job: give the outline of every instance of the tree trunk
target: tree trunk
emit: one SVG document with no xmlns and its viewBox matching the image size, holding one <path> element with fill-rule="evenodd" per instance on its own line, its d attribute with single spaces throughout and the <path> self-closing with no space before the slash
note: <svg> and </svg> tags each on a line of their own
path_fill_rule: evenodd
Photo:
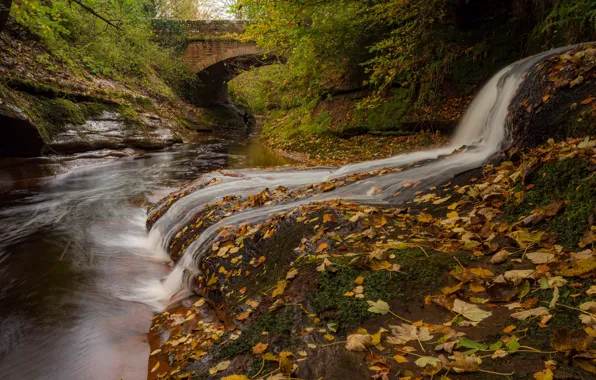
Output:
<svg viewBox="0 0 596 380">
<path fill-rule="evenodd" d="M 2 31 L 8 19 L 12 2 L 12 0 L 0 0 L 0 32 Z"/>
</svg>

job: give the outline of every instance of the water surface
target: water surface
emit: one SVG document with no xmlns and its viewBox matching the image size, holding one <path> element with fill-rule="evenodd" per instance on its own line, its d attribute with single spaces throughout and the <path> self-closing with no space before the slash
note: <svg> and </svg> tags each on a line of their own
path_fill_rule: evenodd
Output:
<svg viewBox="0 0 596 380">
<path fill-rule="evenodd" d="M 287 160 L 258 145 L 254 139 L 245 141 L 230 137 L 211 137 L 195 145 L 116 160 L 97 166 L 92 166 L 49 180 L 40 187 L 5 191 L 0 196 L 0 378 L 5 379 L 102 379 L 145 379 L 147 372 L 148 346 L 145 339 L 154 312 L 149 305 L 125 300 L 138 298 L 136 292 L 140 284 L 171 272 L 169 264 L 147 244 L 147 233 L 145 227 L 147 201 L 155 201 L 175 188 L 203 173 L 222 168 L 236 168 L 284 165 Z"/>
</svg>

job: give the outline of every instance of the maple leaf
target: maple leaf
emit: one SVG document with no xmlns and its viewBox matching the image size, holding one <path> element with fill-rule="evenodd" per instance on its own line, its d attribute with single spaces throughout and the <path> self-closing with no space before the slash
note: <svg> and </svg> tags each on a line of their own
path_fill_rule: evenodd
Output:
<svg viewBox="0 0 596 380">
<path fill-rule="evenodd" d="M 452 357 L 453 361 L 442 360 L 444 367 L 453 369 L 456 373 L 471 372 L 477 372 L 482 361 L 481 359 L 473 355 L 468 356 L 458 351 L 455 351 Z"/>
<path fill-rule="evenodd" d="M 413 325 L 405 324 L 394 326 L 390 326 L 393 336 L 388 338 L 388 343 L 399 345 L 404 344 L 410 341 L 427 341 L 432 339 L 434 337 L 430 333 L 429 329 L 425 326 L 419 327 Z"/>
<path fill-rule="evenodd" d="M 452 311 L 463 316 L 473 322 L 479 322 L 492 315 L 492 312 L 482 310 L 476 305 L 467 303 L 455 298 Z"/>
<path fill-rule="evenodd" d="M 390 311 L 390 308 L 388 304 L 384 301 L 379 299 L 375 302 L 371 301 L 367 301 L 370 307 L 368 309 L 369 312 L 379 314 L 385 315 L 386 314 Z"/>
<path fill-rule="evenodd" d="M 347 339 L 346 348 L 351 351 L 366 351 L 367 349 L 366 347 L 372 344 L 372 337 L 368 334 L 351 334 L 353 335 L 348 335 Z"/>
</svg>

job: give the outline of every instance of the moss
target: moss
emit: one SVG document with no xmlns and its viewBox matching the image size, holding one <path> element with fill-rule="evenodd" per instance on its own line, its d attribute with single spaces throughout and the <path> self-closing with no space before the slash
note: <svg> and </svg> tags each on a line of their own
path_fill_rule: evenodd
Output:
<svg viewBox="0 0 596 380">
<path fill-rule="evenodd" d="M 569 121 L 569 125 L 567 129 L 568 133 L 566 134 L 570 137 L 575 137 L 592 136 L 596 135 L 596 117 L 594 113 L 590 110 L 580 114 L 579 116 Z"/>
<path fill-rule="evenodd" d="M 130 126 L 145 127 L 145 125 L 141 122 L 137 113 L 134 108 L 128 105 L 120 105 L 116 108 L 116 112 L 120 114 L 125 120 L 126 124 Z"/>
<path fill-rule="evenodd" d="M 387 302 L 397 298 L 405 300 L 415 297 L 427 287 L 437 288 L 446 283 L 448 274 L 452 264 L 450 260 L 446 260 L 445 256 L 431 251 L 429 258 L 418 248 L 392 252 L 398 256 L 398 261 L 402 267 L 400 272 L 358 270 L 353 268 L 341 269 L 334 273 L 325 272 L 318 281 L 318 291 L 311 297 L 316 313 L 330 320 L 338 322 L 340 331 L 345 332 L 358 327 L 365 320 L 372 316 L 367 310 L 369 307 L 365 300 L 352 297 L 347 297 L 343 295 L 355 287 L 354 280 L 359 276 L 364 277 L 364 291 L 365 299 L 374 300 L 382 299 Z"/>
<path fill-rule="evenodd" d="M 35 120 L 42 135 L 45 139 L 49 139 L 55 134 L 63 131 L 65 126 L 69 124 L 76 125 L 84 124 L 86 120 L 82 111 L 74 103 L 67 99 L 59 98 L 52 99 L 42 98 L 37 98 L 33 97 L 30 101 L 32 105 L 30 112 L 30 116 Z"/>
<path fill-rule="evenodd" d="M 338 322 L 340 331 L 345 332 L 357 327 L 371 315 L 366 311 L 369 307 L 365 300 L 352 297 L 347 297 L 343 294 L 355 288 L 354 280 L 359 276 L 365 277 L 364 294 L 367 299 L 382 299 L 387 300 L 394 297 L 398 288 L 399 274 L 392 277 L 388 271 L 380 271 L 376 272 L 349 268 L 339 270 L 334 273 L 325 271 L 318 282 L 318 291 L 314 294 L 313 303 L 315 312 L 326 319 Z"/>
<path fill-rule="evenodd" d="M 591 173 L 588 169 L 589 161 L 573 159 L 568 159 L 547 164 L 530 176 L 529 183 L 536 185 L 527 192 L 522 201 L 517 204 L 509 203 L 506 208 L 506 213 L 511 222 L 516 221 L 519 217 L 528 215 L 535 209 L 549 205 L 553 200 L 564 200 L 568 202 L 563 212 L 556 216 L 551 221 L 541 223 L 537 228 L 558 233 L 561 243 L 569 247 L 575 246 L 581 237 L 589 227 L 588 217 L 594 212 L 596 205 L 596 188 L 594 184 L 594 180 L 589 178 Z"/>
<path fill-rule="evenodd" d="M 216 357 L 221 359 L 232 358 L 239 355 L 251 354 L 253 346 L 265 339 L 276 339 L 275 347 L 280 350 L 291 346 L 294 327 L 300 322 L 301 317 L 301 313 L 296 313 L 294 309 L 290 308 L 280 310 L 263 314 L 256 320 L 256 322 L 243 331 L 238 339 L 230 341 L 219 349 L 216 354 Z M 267 337 L 263 337 L 263 332 L 268 332 Z"/>
<path fill-rule="evenodd" d="M 354 120 L 349 124 L 360 125 L 365 125 L 370 131 L 400 131 L 408 109 L 413 107 L 410 103 L 410 90 L 406 88 L 392 89 L 389 97 L 378 104 L 374 107 L 361 109 L 356 109 L 354 113 Z"/>
</svg>

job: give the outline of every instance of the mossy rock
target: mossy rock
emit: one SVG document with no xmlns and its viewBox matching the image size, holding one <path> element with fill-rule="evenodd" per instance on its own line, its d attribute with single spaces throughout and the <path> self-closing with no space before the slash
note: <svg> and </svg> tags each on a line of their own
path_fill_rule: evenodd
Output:
<svg viewBox="0 0 596 380">
<path fill-rule="evenodd" d="M 592 172 L 589 170 L 590 162 L 583 160 L 568 159 L 546 164 L 530 176 L 528 183 L 533 184 L 533 188 L 526 192 L 522 201 L 516 204 L 510 201 L 505 210 L 510 222 L 515 222 L 522 216 L 527 216 L 535 209 L 546 206 L 555 200 L 562 200 L 568 202 L 563 211 L 551 220 L 539 224 L 537 228 L 548 231 L 556 232 L 559 236 L 561 243 L 569 247 L 575 246 L 589 227 L 589 218 L 595 212 L 596 204 L 596 190 L 595 181 L 591 176 Z"/>
<path fill-rule="evenodd" d="M 447 277 L 452 265 L 442 254 L 430 251 L 428 257 L 419 249 L 409 249 L 400 251 L 391 251 L 397 255 L 401 268 L 400 272 L 362 270 L 350 268 L 340 269 L 336 272 L 324 272 L 318 282 L 318 291 L 312 295 L 312 302 L 315 312 L 327 321 L 338 322 L 340 331 L 345 332 L 360 326 L 363 321 L 372 317 L 372 314 L 367 311 L 369 307 L 365 300 L 376 300 L 381 299 L 387 302 L 397 298 L 406 302 L 420 291 L 426 287 L 438 288 L 447 282 Z M 354 280 L 360 276 L 364 277 L 364 299 L 343 296 L 350 291 L 356 286 Z"/>
<path fill-rule="evenodd" d="M 231 340 L 220 348 L 215 354 L 217 358 L 226 359 L 235 357 L 239 355 L 251 354 L 253 346 L 260 342 L 264 342 L 264 340 L 275 341 L 275 349 L 280 350 L 290 347 L 292 345 L 293 337 L 299 331 L 294 331 L 302 318 L 302 314 L 291 308 L 285 308 L 278 310 L 265 313 L 259 316 L 255 322 L 242 332 L 239 338 L 235 340 Z M 265 337 L 262 332 L 267 332 Z"/>
</svg>

